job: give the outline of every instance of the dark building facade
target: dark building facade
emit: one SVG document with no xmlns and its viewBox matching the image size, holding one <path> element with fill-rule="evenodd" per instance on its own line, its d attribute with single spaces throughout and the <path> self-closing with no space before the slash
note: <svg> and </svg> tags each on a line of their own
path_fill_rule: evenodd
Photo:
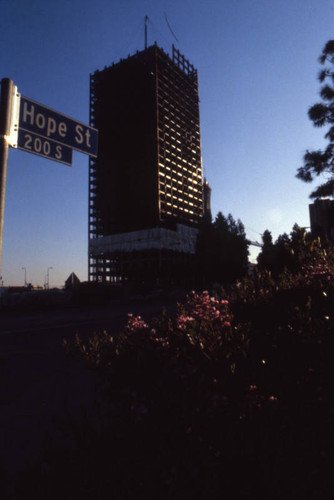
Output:
<svg viewBox="0 0 334 500">
<path fill-rule="evenodd" d="M 198 84 L 197 70 L 173 47 L 172 58 L 155 44 L 136 54 L 91 75 L 90 88 L 90 124 L 99 130 L 99 151 L 97 159 L 90 159 L 89 184 L 89 279 L 95 281 L 119 281 L 125 279 L 135 279 L 142 280 L 149 276 L 156 281 L 178 273 L 195 250 L 197 227 L 203 216 L 203 184 L 201 154 Z"/>
<path fill-rule="evenodd" d="M 309 205 L 310 221 L 311 227 L 311 231 L 314 236 L 328 239 L 334 242 L 334 200 L 326 199 L 317 199 L 314 203 Z"/>
</svg>

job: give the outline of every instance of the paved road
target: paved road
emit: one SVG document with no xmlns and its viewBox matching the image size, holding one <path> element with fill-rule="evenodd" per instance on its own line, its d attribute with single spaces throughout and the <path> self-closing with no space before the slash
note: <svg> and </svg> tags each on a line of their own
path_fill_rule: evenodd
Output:
<svg viewBox="0 0 334 500">
<path fill-rule="evenodd" d="M 47 333 L 51 331 L 60 330 L 64 335 L 64 332 L 71 333 L 76 330 L 88 333 L 100 329 L 109 329 L 114 333 L 119 332 L 126 322 L 128 313 L 140 314 L 147 319 L 154 315 L 159 313 L 165 305 L 162 301 L 156 300 L 152 301 L 129 301 L 127 302 L 115 301 L 105 306 L 89 306 L 67 307 L 54 309 L 38 310 L 30 312 L 25 310 L 19 311 L 14 310 L 0 311 L 0 335 L 18 333 Z M 174 303 L 169 302 L 166 307 L 172 308 Z"/>
<path fill-rule="evenodd" d="M 114 302 L 108 306 L 80 307 L 28 312 L 24 311 L 0 311 L 0 461 L 10 473 L 14 474 L 21 469 L 28 460 L 33 462 L 41 460 L 42 446 L 46 431 L 57 436 L 57 419 L 64 415 L 66 409 L 75 414 L 81 411 L 82 407 L 89 405 L 94 406 L 98 381 L 95 374 L 80 363 L 67 358 L 61 344 L 64 338 L 72 339 L 77 331 L 84 336 L 105 329 L 113 334 L 120 333 L 126 322 L 128 313 L 140 314 L 147 320 L 161 312 L 164 304 L 158 301 L 144 302 L 128 302 L 130 303 Z M 166 308 L 172 309 L 175 304 L 169 303 Z"/>
</svg>

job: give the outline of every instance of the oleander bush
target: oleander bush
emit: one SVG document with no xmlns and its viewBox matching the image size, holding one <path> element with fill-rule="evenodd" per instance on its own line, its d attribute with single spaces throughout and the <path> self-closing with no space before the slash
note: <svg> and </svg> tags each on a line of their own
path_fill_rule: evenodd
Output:
<svg viewBox="0 0 334 500">
<path fill-rule="evenodd" d="M 124 331 L 114 338 L 107 332 L 96 332 L 86 341 L 77 336 L 74 343 L 65 342 L 66 349 L 100 374 L 102 397 L 95 405 L 101 423 L 68 419 L 67 431 L 76 445 L 70 449 L 57 448 L 54 444 L 46 449 L 46 464 L 27 469 L 18 484 L 19 498 L 30 498 L 28 492 L 34 491 L 34 498 L 43 493 L 45 498 L 115 499 L 134 498 L 268 498 L 272 499 L 307 498 L 334 498 L 333 468 L 334 462 L 334 320 L 334 261 L 317 240 L 308 246 L 296 273 L 286 272 L 275 278 L 265 270 L 241 281 L 227 290 L 190 292 L 184 304 L 179 304 L 175 317 L 164 313 L 150 321 L 130 314 Z"/>
</svg>

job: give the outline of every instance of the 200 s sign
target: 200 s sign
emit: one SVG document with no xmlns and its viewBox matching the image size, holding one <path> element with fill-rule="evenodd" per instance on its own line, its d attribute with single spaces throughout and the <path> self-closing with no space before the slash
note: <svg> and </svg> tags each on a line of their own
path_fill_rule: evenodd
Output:
<svg viewBox="0 0 334 500">
<path fill-rule="evenodd" d="M 22 150 L 56 161 L 70 166 L 72 165 L 72 149 L 68 147 L 45 138 L 35 134 L 32 132 L 27 132 L 23 130 L 19 130 L 18 137 L 17 147 Z"/>
</svg>

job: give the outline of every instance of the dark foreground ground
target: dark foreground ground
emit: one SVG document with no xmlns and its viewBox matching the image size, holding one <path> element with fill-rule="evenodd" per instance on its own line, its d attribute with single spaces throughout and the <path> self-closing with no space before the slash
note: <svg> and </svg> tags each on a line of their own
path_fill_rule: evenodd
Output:
<svg viewBox="0 0 334 500">
<path fill-rule="evenodd" d="M 28 462 L 33 463 L 40 460 L 44 440 L 47 433 L 54 436 L 59 428 L 59 419 L 68 412 L 74 415 L 79 414 L 89 401 L 93 402 L 98 385 L 95 374 L 82 365 L 67 357 L 62 346 L 62 339 L 73 339 L 76 332 L 83 336 L 106 329 L 109 333 L 118 334 L 126 323 L 128 313 L 140 314 L 147 319 L 159 314 L 164 307 L 172 308 L 176 303 L 165 304 L 161 300 L 140 301 L 113 301 L 103 306 L 71 307 L 30 311 L 24 310 L 0 311 L 0 471 L 4 468 L 12 477 L 24 467 Z"/>
<path fill-rule="evenodd" d="M 105 329 L 113 335 L 123 330 L 129 312 L 139 314 L 146 320 L 159 315 L 165 305 L 170 313 L 175 311 L 176 298 L 164 299 L 109 300 L 109 304 L 31 309 L 15 308 L 0 311 L 0 500 L 73 499 L 89 500 L 122 499 L 193 499 L 250 498 L 278 500 L 334 500 L 333 354 L 334 350 L 333 290 L 323 288 L 269 288 L 255 296 L 253 288 L 238 289 L 237 301 L 229 301 L 235 324 L 230 328 L 224 299 L 219 306 L 224 328 L 224 341 L 211 351 L 210 335 L 201 338 L 199 328 L 184 331 L 179 327 L 177 336 L 164 315 L 155 325 L 155 334 L 145 329 L 123 338 L 120 351 L 113 357 L 113 349 L 118 349 L 118 342 L 104 352 L 86 347 L 86 352 L 96 353 L 90 369 L 82 362 L 84 357 L 67 357 L 62 346 L 63 339 L 73 340 L 77 331 L 83 337 Z M 206 303 L 206 311 L 213 309 L 204 291 L 192 306 L 191 315 L 197 311 L 197 305 Z M 213 319 L 203 323 L 206 332 L 212 332 Z M 237 361 L 237 371 L 229 370 L 231 357 Z M 246 341 L 246 357 L 241 356 Z M 5 494 L 6 481 L 11 485 Z M 194 344 L 188 338 L 202 341 Z"/>
</svg>

